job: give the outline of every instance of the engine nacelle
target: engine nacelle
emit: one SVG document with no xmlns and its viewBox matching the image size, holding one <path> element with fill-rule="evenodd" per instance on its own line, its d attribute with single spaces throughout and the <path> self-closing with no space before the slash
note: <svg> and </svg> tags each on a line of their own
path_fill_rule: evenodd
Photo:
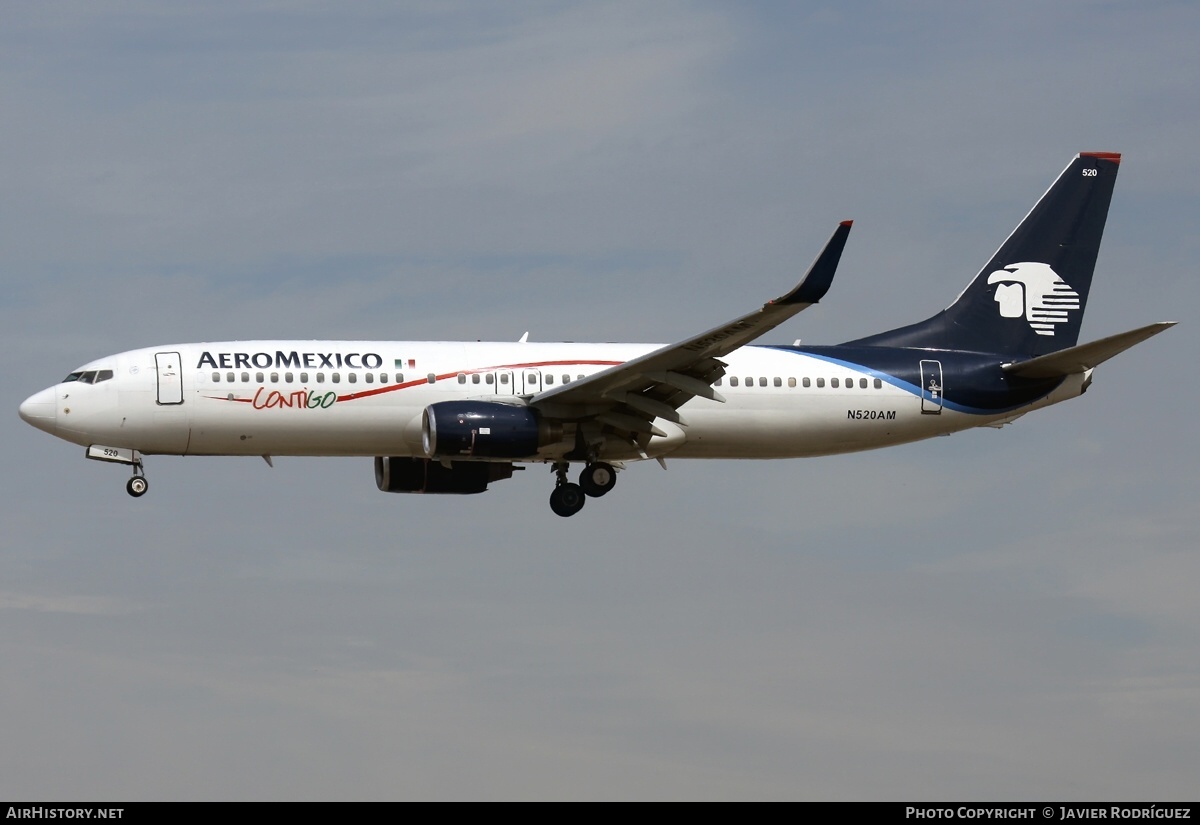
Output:
<svg viewBox="0 0 1200 825">
<path fill-rule="evenodd" d="M 383 456 L 374 458 L 375 477 L 378 489 L 384 492 L 399 493 L 472 494 L 484 492 L 490 482 L 506 479 L 512 476 L 514 469 L 512 464 L 504 462 L 451 462 L 450 468 L 444 467 L 439 461 L 420 458 Z"/>
<path fill-rule="evenodd" d="M 529 407 L 482 401 L 447 401 L 430 405 L 424 411 L 422 419 L 422 443 L 426 455 L 433 458 L 475 457 L 498 458 L 529 458 L 535 456 L 539 447 L 562 440 L 562 425 L 547 422 Z"/>
</svg>

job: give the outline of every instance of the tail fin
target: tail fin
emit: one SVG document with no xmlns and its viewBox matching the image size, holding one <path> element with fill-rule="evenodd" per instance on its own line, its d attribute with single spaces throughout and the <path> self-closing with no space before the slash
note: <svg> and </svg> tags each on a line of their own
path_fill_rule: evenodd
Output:
<svg viewBox="0 0 1200 825">
<path fill-rule="evenodd" d="M 1082 153 L 1073 160 L 953 304 L 928 320 L 848 343 L 859 345 L 951 349 L 1039 356 L 1076 345 L 1120 160 L 1120 153 Z"/>
</svg>

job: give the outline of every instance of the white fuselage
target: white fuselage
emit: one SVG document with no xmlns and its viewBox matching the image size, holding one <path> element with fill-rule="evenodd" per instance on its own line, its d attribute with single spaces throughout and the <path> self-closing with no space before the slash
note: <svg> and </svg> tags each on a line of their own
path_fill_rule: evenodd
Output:
<svg viewBox="0 0 1200 825">
<path fill-rule="evenodd" d="M 528 397 L 658 349 L 652 344 L 247 341 L 174 345 L 130 351 L 90 362 L 73 374 L 111 370 L 113 378 L 87 383 L 76 380 L 46 389 L 22 404 L 22 415 L 43 430 L 84 446 L 103 444 L 153 454 L 204 455 L 422 456 L 422 413 L 430 403 L 472 399 L 523 405 Z M 786 458 L 864 450 L 1005 421 L 1031 410 L 1080 395 L 1086 376 L 1077 375 L 1019 411 L 985 415 L 932 406 L 917 386 L 854 364 L 765 347 L 747 346 L 726 355 L 726 375 L 716 386 L 726 403 L 696 397 L 679 409 L 685 427 L 660 419 L 656 425 L 667 435 L 653 437 L 642 451 L 634 444 L 609 443 L 604 456 L 611 461 L 664 456 L 683 458 Z M 572 450 L 570 431 L 561 443 L 547 445 L 525 461 L 552 461 Z"/>
</svg>

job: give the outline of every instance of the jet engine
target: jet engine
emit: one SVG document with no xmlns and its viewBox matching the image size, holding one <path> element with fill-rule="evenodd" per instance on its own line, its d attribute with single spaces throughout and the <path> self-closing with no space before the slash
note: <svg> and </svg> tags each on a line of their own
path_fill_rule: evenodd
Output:
<svg viewBox="0 0 1200 825">
<path fill-rule="evenodd" d="M 515 467 L 509 462 L 479 462 L 465 461 L 451 462 L 448 468 L 439 461 L 421 458 L 380 456 L 374 459 L 375 476 L 378 489 L 384 492 L 400 493 L 471 494 L 484 492 L 490 482 L 506 479 L 512 476 Z"/>
<path fill-rule="evenodd" d="M 562 425 L 543 420 L 535 411 L 527 407 L 492 402 L 470 401 L 447 401 L 430 405 L 424 411 L 422 419 L 422 442 L 425 453 L 430 458 L 478 457 L 489 458 L 529 458 L 535 456 L 539 448 L 562 440 Z"/>
</svg>

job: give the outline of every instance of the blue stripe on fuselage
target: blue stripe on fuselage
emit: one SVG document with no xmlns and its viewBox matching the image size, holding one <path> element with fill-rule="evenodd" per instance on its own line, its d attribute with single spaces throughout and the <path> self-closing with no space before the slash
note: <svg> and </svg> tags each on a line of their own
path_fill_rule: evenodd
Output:
<svg viewBox="0 0 1200 825">
<path fill-rule="evenodd" d="M 938 361 L 942 368 L 943 388 L 942 406 L 953 411 L 976 415 L 992 415 L 1014 411 L 1046 396 L 1061 384 L 1062 378 L 1040 379 L 1024 379 L 1006 375 L 1001 368 L 1002 363 L 1011 360 L 994 354 L 943 350 L 834 346 L 820 347 L 803 347 L 776 345 L 762 348 L 803 355 L 870 375 L 919 398 L 923 397 L 920 361 Z"/>
</svg>

